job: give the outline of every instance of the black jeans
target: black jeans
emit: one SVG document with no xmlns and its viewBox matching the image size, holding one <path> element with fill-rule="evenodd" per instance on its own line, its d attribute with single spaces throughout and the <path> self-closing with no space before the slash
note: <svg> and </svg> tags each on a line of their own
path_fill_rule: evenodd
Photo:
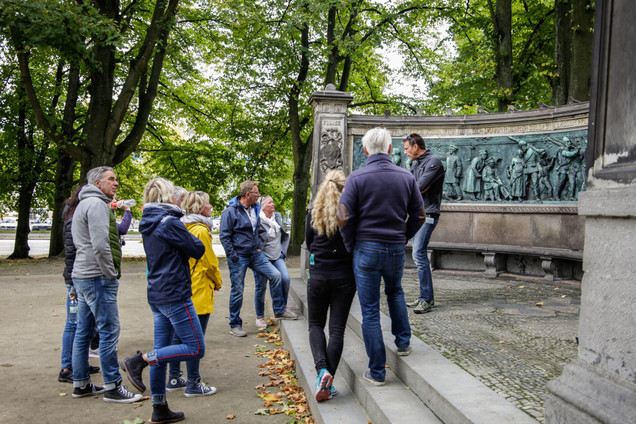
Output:
<svg viewBox="0 0 636 424">
<path fill-rule="evenodd" d="M 321 368 L 326 368 L 334 376 L 342 354 L 345 328 L 350 309 L 356 290 L 355 279 L 352 277 L 343 279 L 320 280 L 309 278 L 307 285 L 309 339 L 316 370 L 319 372 Z M 329 343 L 327 344 L 324 331 L 329 310 Z"/>
</svg>

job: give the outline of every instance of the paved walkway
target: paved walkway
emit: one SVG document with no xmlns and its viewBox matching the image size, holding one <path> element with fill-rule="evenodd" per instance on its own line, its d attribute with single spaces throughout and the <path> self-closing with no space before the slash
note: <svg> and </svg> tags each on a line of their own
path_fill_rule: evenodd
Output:
<svg viewBox="0 0 636 424">
<path fill-rule="evenodd" d="M 578 313 L 580 301 L 580 284 L 574 282 L 546 283 L 538 279 L 524 280 L 502 277 L 495 280 L 482 278 L 471 273 L 434 272 L 435 299 L 436 307 L 429 314 L 417 315 L 410 312 L 413 334 L 457 364 L 540 422 L 544 422 L 544 398 L 546 394 L 546 382 L 561 375 L 564 365 L 577 357 L 577 347 L 575 339 L 578 330 Z M 407 269 L 402 283 L 408 300 L 417 296 L 418 290 L 417 274 L 414 269 Z M 384 311 L 388 313 L 385 303 Z"/>
<path fill-rule="evenodd" d="M 521 280 L 503 277 L 495 280 L 485 279 L 475 274 L 434 272 L 436 306 L 431 313 L 422 315 L 411 314 L 413 333 L 542 423 L 546 381 L 559 376 L 565 364 L 578 356 L 574 337 L 577 333 L 580 286 L 573 282 L 558 285 L 537 280 Z M 38 263 L 0 261 L 0 298 L 4 300 L 0 313 L 0 338 L 4 341 L 0 348 L 0 376 L 7 389 L 0 403 L 0 422 L 34 422 L 49 423 L 70 422 L 114 423 L 137 417 L 149 418 L 151 409 L 149 401 L 138 407 L 106 404 L 100 399 L 70 399 L 70 385 L 56 382 L 64 312 L 64 292 L 61 272 L 63 263 L 60 259 Z M 286 416 L 257 416 L 253 413 L 263 406 L 253 387 L 264 382 L 258 375 L 260 360 L 253 355 L 257 345 L 263 344 L 263 339 L 256 338 L 252 297 L 253 289 L 251 273 L 247 275 L 244 309 L 245 328 L 250 335 L 244 340 L 228 335 L 227 306 L 230 285 L 225 261 L 221 260 L 224 286 L 217 296 L 206 340 L 208 349 L 201 366 L 205 381 L 217 386 L 219 392 L 208 399 L 187 399 L 171 393 L 168 400 L 176 409 L 183 410 L 191 423 L 222 422 L 228 414 L 236 414 L 235 423 L 286 423 Z M 123 357 L 139 348 L 147 350 L 152 346 L 152 324 L 145 293 L 145 262 L 125 263 L 119 298 L 122 331 L 119 348 Z M 408 300 L 418 293 L 416 270 L 407 269 L 403 281 Z M 290 265 L 291 276 L 298 276 L 298 258 L 293 258 Z"/>
</svg>

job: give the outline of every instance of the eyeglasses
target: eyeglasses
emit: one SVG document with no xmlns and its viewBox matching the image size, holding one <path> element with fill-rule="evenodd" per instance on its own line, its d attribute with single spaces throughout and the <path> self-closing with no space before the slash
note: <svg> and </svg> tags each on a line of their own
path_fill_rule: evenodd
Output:
<svg viewBox="0 0 636 424">
<path fill-rule="evenodd" d="M 259 191 L 250 191 L 252 192 L 248 192 L 251 194 L 260 195 Z"/>
</svg>

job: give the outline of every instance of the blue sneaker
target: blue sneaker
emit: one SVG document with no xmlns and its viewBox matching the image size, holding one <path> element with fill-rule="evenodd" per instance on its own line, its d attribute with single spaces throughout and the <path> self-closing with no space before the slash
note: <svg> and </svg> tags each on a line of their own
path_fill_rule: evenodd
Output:
<svg viewBox="0 0 636 424">
<path fill-rule="evenodd" d="M 316 401 L 319 402 L 330 399 L 331 395 L 330 394 L 329 388 L 332 384 L 333 380 L 332 376 L 326 368 L 322 368 L 317 377 L 315 385 L 317 390 L 315 397 Z"/>
<path fill-rule="evenodd" d="M 176 378 L 170 378 L 167 384 L 166 385 L 166 391 L 171 392 L 182 390 L 186 390 L 185 389 L 187 385 L 187 381 L 182 377 L 180 376 Z"/>
<path fill-rule="evenodd" d="M 330 399 L 338 394 L 338 393 L 334 385 L 332 383 L 332 385 L 328 387 L 328 388 L 330 395 Z"/>
<path fill-rule="evenodd" d="M 206 384 L 202 382 L 200 378 L 193 381 L 188 381 L 186 390 L 185 391 L 185 397 L 194 397 L 207 396 L 212 395 L 216 393 L 216 388 L 211 386 L 207 386 Z"/>
</svg>

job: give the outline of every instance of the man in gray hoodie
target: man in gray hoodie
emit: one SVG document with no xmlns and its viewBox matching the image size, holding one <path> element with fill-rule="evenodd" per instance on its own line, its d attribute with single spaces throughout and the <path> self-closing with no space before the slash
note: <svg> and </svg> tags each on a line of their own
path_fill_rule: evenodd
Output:
<svg viewBox="0 0 636 424">
<path fill-rule="evenodd" d="M 142 396 L 128 392 L 122 384 L 116 349 L 120 328 L 117 303 L 118 279 L 120 273 L 121 253 L 115 219 L 108 205 L 115 196 L 119 184 L 112 168 L 103 166 L 89 170 L 87 177 L 87 184 L 82 190 L 79 196 L 80 201 L 73 215 L 72 235 L 76 250 L 76 255 L 72 276 L 78 296 L 78 323 L 73 346 L 72 362 L 74 386 L 73 399 L 104 393 L 104 402 L 129 403 L 141 400 Z M 90 341 L 97 328 L 100 334 L 100 358 L 105 386 L 101 387 L 91 383 L 89 371 L 88 352 Z"/>
</svg>

